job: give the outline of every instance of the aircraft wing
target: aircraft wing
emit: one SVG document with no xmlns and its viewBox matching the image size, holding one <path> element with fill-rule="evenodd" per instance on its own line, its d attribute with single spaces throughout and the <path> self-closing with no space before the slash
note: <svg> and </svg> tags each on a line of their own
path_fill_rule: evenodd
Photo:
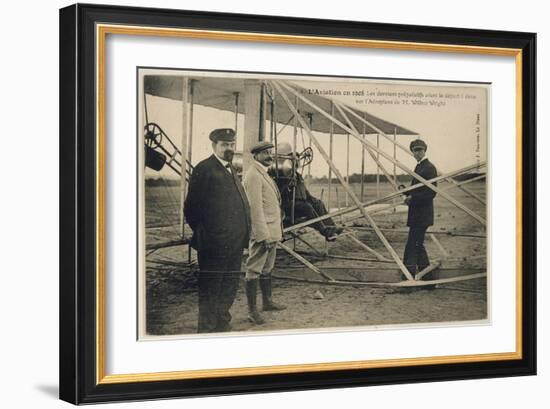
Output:
<svg viewBox="0 0 550 409">
<path fill-rule="evenodd" d="M 189 77 L 193 82 L 193 98 L 194 104 L 232 112 L 235 112 L 237 95 L 239 95 L 238 102 L 238 112 L 244 114 L 245 81 L 249 80 L 239 78 Z M 144 89 L 146 94 L 182 101 L 183 77 L 174 75 L 145 75 L 144 80 Z M 356 108 L 352 108 L 355 113 L 388 135 L 417 135 L 417 133 L 364 111 Z M 297 108 L 306 118 L 310 118 L 311 127 L 313 131 L 324 133 L 330 133 L 331 121 L 318 113 L 314 113 L 312 108 L 302 103 Z M 287 84 L 306 96 L 309 100 L 326 112 L 331 113 L 331 100 L 321 95 L 310 94 L 306 89 L 294 83 L 287 82 Z M 281 124 L 285 124 L 292 120 L 292 113 L 280 95 L 274 92 L 275 110 L 275 121 Z M 375 134 L 379 132 L 353 116 L 348 115 L 358 131 L 368 134 Z M 333 130 L 334 134 L 346 134 L 346 131 L 335 125 Z M 268 104 L 265 110 L 265 120 L 271 120 L 271 112 Z"/>
</svg>

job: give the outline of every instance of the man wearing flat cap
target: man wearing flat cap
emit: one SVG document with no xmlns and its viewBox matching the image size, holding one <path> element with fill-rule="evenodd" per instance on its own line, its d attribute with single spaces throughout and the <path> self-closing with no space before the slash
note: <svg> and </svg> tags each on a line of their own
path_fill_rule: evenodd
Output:
<svg viewBox="0 0 550 409">
<path fill-rule="evenodd" d="M 262 307 L 264 311 L 273 311 L 285 309 L 286 307 L 272 301 L 272 285 L 271 274 L 275 261 L 277 244 L 282 238 L 281 199 L 278 188 L 267 172 L 273 161 L 272 150 L 274 146 L 268 142 L 260 142 L 250 149 L 254 159 L 243 179 L 244 187 L 250 203 L 251 225 L 251 231 L 249 247 L 249 256 L 246 263 L 246 273 L 245 280 L 247 301 L 250 321 L 258 326 L 264 323 L 264 319 L 257 309 L 257 296 L 258 281 L 262 294 Z"/>
<path fill-rule="evenodd" d="M 184 206 L 184 213 L 187 221 L 193 231 L 191 246 L 197 250 L 199 267 L 199 288 L 198 292 L 199 304 L 198 333 L 230 331 L 231 315 L 229 311 L 234 301 L 239 283 L 243 250 L 248 246 L 250 230 L 250 211 L 248 201 L 242 185 L 232 164 L 235 148 L 235 132 L 231 129 L 216 129 L 210 133 L 209 138 L 212 142 L 213 154 L 196 165 L 190 178 L 188 192 Z"/>
<path fill-rule="evenodd" d="M 426 186 L 422 185 L 406 193 L 405 203 L 408 205 L 408 213 L 407 226 L 409 226 L 409 232 L 403 262 L 413 276 L 427 267 L 430 263 L 424 244 L 426 230 L 434 223 L 434 216 L 433 201 L 436 194 L 434 191 Z M 426 158 L 427 145 L 423 140 L 417 139 L 410 143 L 410 149 L 417 162 L 414 172 L 418 175 L 427 180 L 437 177 L 437 168 Z M 416 178 L 412 178 L 411 186 L 420 183 Z"/>
</svg>

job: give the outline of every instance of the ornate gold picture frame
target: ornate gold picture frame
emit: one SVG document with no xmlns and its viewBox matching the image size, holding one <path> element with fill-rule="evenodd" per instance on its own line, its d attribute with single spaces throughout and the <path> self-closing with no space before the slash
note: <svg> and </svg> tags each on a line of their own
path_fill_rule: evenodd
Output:
<svg viewBox="0 0 550 409">
<path fill-rule="evenodd" d="M 401 26 L 382 24 L 120 7 L 76 5 L 60 10 L 60 145 L 61 231 L 60 280 L 61 326 L 60 333 L 60 398 L 76 404 L 112 401 L 305 389 L 534 374 L 536 358 L 536 299 L 535 90 L 535 35 L 530 33 L 500 32 L 433 27 Z M 115 77 L 110 70 L 109 59 L 115 59 L 122 48 L 107 49 L 107 41 L 120 38 L 138 48 L 140 41 L 161 40 L 169 47 L 181 40 L 198 40 L 204 43 L 250 44 L 261 52 L 263 45 L 318 47 L 331 47 L 337 50 L 376 50 L 380 52 L 417 53 L 511 58 L 515 67 L 515 95 L 505 95 L 515 109 L 514 128 L 515 176 L 515 218 L 513 237 L 515 245 L 513 276 L 513 350 L 464 353 L 427 356 L 402 356 L 399 352 L 389 358 L 298 361 L 286 360 L 280 364 L 217 365 L 204 356 L 204 367 L 147 371 L 151 366 L 144 362 L 142 370 L 120 372 L 112 362 L 116 341 L 110 338 L 108 321 L 117 322 L 108 297 L 116 275 L 109 258 L 110 237 L 107 227 L 114 217 L 111 174 L 113 161 L 109 143 L 116 137 L 106 112 L 113 107 Z M 230 342 L 245 343 L 245 337 L 236 337 Z M 135 107 L 136 100 L 129 96 L 126 104 Z M 137 279 L 128 293 L 138 292 Z M 209 339 L 193 338 L 194 343 L 207 343 Z M 128 130 L 135 131 L 135 123 L 127 123 Z M 132 332 L 132 342 L 143 342 Z M 169 345 L 159 341 L 159 351 Z M 126 320 L 135 321 L 135 315 L 128 315 Z M 136 69 L 126 75 L 137 76 Z"/>
</svg>

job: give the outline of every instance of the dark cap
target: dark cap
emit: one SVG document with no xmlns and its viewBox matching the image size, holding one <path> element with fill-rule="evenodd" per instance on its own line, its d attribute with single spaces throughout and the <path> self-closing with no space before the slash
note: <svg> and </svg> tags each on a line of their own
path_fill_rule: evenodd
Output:
<svg viewBox="0 0 550 409">
<path fill-rule="evenodd" d="M 271 143 L 266 141 L 262 141 L 258 143 L 251 148 L 250 151 L 253 154 L 255 154 L 267 149 L 272 148 L 275 146 Z"/>
<path fill-rule="evenodd" d="M 231 142 L 235 141 L 235 133 L 233 129 L 227 128 L 219 128 L 221 129 L 216 129 L 212 131 L 209 135 L 209 139 L 214 142 L 222 141 Z"/>
<path fill-rule="evenodd" d="M 415 140 L 413 140 L 410 144 L 410 150 L 412 151 L 416 148 L 422 148 L 426 151 L 427 150 L 427 146 L 425 142 L 423 140 L 417 139 Z"/>
</svg>

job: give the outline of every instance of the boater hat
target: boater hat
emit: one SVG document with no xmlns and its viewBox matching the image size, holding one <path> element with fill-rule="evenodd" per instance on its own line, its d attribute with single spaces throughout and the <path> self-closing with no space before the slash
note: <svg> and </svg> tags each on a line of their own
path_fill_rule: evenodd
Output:
<svg viewBox="0 0 550 409">
<path fill-rule="evenodd" d="M 277 144 L 277 154 L 280 155 L 290 155 L 294 152 L 293 151 L 291 144 L 287 142 L 282 142 Z"/>
<path fill-rule="evenodd" d="M 266 141 L 261 141 L 252 147 L 250 150 L 251 153 L 254 154 L 258 153 L 267 149 L 273 148 L 275 146 L 271 143 Z"/>
<path fill-rule="evenodd" d="M 425 142 L 423 140 L 417 139 L 415 140 L 413 140 L 410 144 L 410 151 L 414 151 L 414 149 L 418 148 L 422 148 L 426 151 L 427 150 L 427 146 Z"/>
<path fill-rule="evenodd" d="M 230 142 L 234 142 L 235 140 L 235 133 L 233 129 L 227 128 L 219 128 L 221 129 L 216 129 L 212 131 L 209 135 L 209 139 L 214 142 L 223 141 Z"/>
</svg>

